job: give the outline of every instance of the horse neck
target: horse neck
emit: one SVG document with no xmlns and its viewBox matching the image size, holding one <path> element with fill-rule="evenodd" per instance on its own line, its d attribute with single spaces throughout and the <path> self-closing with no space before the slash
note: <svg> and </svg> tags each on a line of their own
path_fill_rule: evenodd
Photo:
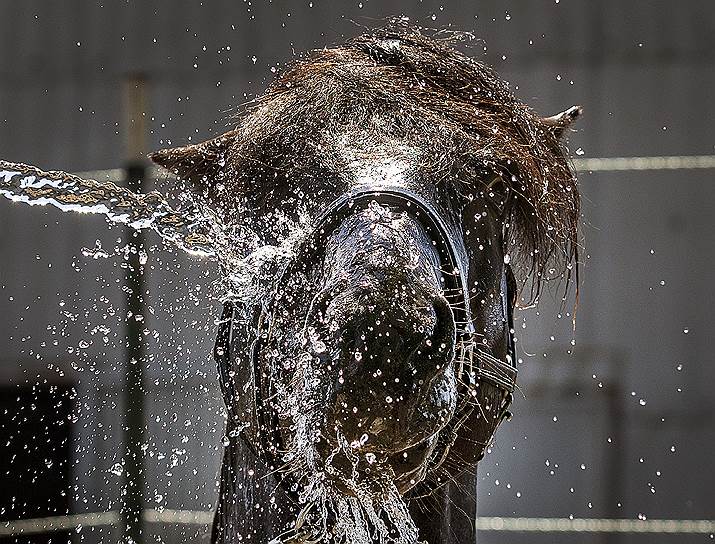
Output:
<svg viewBox="0 0 715 544">
<path fill-rule="evenodd" d="M 419 539 L 433 544 L 476 544 L 476 487 L 477 481 L 475 466 L 473 472 L 467 471 L 452 481 L 438 489 L 429 496 L 420 499 L 416 499 L 410 502 L 410 512 L 419 530 Z"/>
<path fill-rule="evenodd" d="M 241 437 L 234 437 L 225 449 L 220 478 L 220 492 L 213 526 L 211 544 L 235 544 L 249 542 L 263 542 L 267 536 L 278 536 L 293 527 L 298 512 L 295 504 L 280 485 L 279 479 L 266 463 L 257 457 Z"/>
</svg>

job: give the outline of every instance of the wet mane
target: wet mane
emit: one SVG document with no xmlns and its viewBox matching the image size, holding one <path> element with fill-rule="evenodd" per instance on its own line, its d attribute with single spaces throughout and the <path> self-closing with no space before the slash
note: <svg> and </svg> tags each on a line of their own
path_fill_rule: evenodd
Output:
<svg viewBox="0 0 715 544">
<path fill-rule="evenodd" d="M 335 175 L 348 169 L 342 147 L 357 146 L 368 150 L 391 145 L 418 149 L 418 167 L 437 183 L 452 183 L 461 192 L 491 192 L 484 183 L 499 174 L 511 195 L 505 216 L 513 263 L 517 261 L 524 277 L 533 280 L 536 295 L 543 279 L 570 269 L 576 257 L 578 220 L 580 212 L 578 187 L 565 150 L 557 138 L 562 129 L 543 119 L 511 93 L 506 83 L 492 69 L 453 48 L 466 34 L 427 33 L 398 21 L 383 28 L 367 32 L 338 46 L 315 51 L 290 66 L 242 115 L 235 130 L 205 144 L 202 159 L 192 158 L 192 166 L 208 184 L 202 185 L 212 199 L 224 206 L 239 194 L 253 194 L 255 200 L 266 194 L 265 182 L 277 187 L 298 184 L 311 196 L 319 195 L 323 187 L 340 184 Z M 228 164 L 219 168 L 216 159 L 220 147 L 227 146 Z M 545 273 L 549 266 L 556 268 L 556 274 Z"/>
</svg>

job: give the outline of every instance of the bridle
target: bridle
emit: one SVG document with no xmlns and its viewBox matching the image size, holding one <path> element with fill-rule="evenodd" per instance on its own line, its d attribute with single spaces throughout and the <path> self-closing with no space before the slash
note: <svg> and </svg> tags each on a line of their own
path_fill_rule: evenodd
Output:
<svg viewBox="0 0 715 544">
<path fill-rule="evenodd" d="M 452 235 L 448 225 L 432 204 L 418 194 L 401 187 L 370 187 L 348 192 L 336 199 L 319 218 L 311 234 L 301 246 L 275 283 L 279 286 L 304 263 L 309 262 L 325 245 L 326 240 L 346 219 L 369 206 L 374 202 L 393 211 L 401 211 L 418 221 L 430 237 L 440 258 L 445 295 L 453 312 L 457 327 L 458 365 L 456 369 L 460 385 L 458 405 L 449 427 L 440 431 L 440 436 L 451 436 L 452 440 L 443 440 L 432 457 L 431 467 L 441 466 L 460 426 L 479 404 L 480 384 L 489 384 L 501 391 L 501 404 L 496 415 L 492 435 L 501 421 L 510 416 L 509 409 L 515 388 L 517 372 L 513 333 L 513 277 L 506 264 L 501 283 L 501 295 L 504 313 L 508 318 L 508 356 L 504 362 L 477 345 L 469 302 L 469 293 L 464 275 L 468 267 L 468 258 L 461 237 Z M 250 320 L 240 320 L 238 311 L 233 302 L 225 302 L 214 349 L 214 357 L 218 366 L 220 383 L 229 417 L 227 433 L 229 437 L 240 435 L 256 456 L 275 469 L 283 465 L 278 447 L 281 442 L 276 412 L 262 402 L 268 392 L 260 366 L 261 353 L 272 333 L 274 294 L 270 301 L 253 307 Z M 235 378 L 248 375 L 245 383 L 237 384 Z M 255 338 L 249 346 L 245 341 L 249 338 Z M 248 360 L 241 360 L 247 354 Z"/>
</svg>

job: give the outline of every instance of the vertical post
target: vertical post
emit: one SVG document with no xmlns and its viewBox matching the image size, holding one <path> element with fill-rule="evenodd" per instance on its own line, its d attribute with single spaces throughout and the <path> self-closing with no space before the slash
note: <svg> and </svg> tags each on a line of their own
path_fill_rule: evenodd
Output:
<svg viewBox="0 0 715 544">
<path fill-rule="evenodd" d="M 607 451 L 606 465 L 608 472 L 606 483 L 606 497 L 608 501 L 608 507 L 607 514 L 614 519 L 622 516 L 623 510 L 617 507 L 616 501 L 625 501 L 622 484 L 627 476 L 623 474 L 623 456 L 625 452 L 625 434 L 624 429 L 627 424 L 626 419 L 627 414 L 623 409 L 622 403 L 623 393 L 621 386 L 625 381 L 623 369 L 627 368 L 627 360 L 620 351 L 610 358 L 609 378 L 611 383 L 607 384 L 608 420 L 608 428 L 612 441 Z M 617 544 L 623 541 L 621 537 L 617 532 L 604 535 L 604 541 L 608 544 Z"/>
<path fill-rule="evenodd" d="M 122 541 L 126 544 L 140 544 L 144 541 L 143 526 L 143 501 L 144 473 L 142 445 L 144 441 L 144 387 L 143 366 L 145 362 L 146 348 L 143 332 L 144 326 L 144 307 L 145 279 L 143 273 L 143 265 L 140 261 L 140 252 L 144 250 L 144 237 L 143 232 L 126 227 L 126 237 L 129 248 L 125 282 L 127 315 L 126 322 L 126 368 L 124 394 L 124 407 L 125 483 L 122 508 Z M 124 84 L 124 109 L 126 140 L 126 182 L 131 191 L 144 192 L 146 173 L 144 156 L 146 149 L 145 115 L 146 111 L 145 83 L 143 77 L 131 77 Z"/>
</svg>

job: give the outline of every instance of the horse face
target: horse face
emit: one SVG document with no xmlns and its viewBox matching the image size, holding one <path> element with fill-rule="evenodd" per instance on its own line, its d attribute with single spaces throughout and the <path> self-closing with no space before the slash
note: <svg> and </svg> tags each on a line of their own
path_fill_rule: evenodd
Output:
<svg viewBox="0 0 715 544">
<path fill-rule="evenodd" d="M 424 480 L 409 496 L 417 499 L 475 466 L 509 405 L 515 370 L 506 361 L 514 284 L 504 247 L 514 248 L 537 292 L 550 262 L 570 269 L 576 250 L 579 201 L 577 185 L 559 138 L 581 111 L 577 107 L 543 120 L 519 101 L 490 69 L 452 49 L 449 40 L 435 40 L 407 28 L 390 27 L 318 52 L 287 70 L 248 111 L 235 130 L 200 144 L 157 152 L 151 158 L 191 183 L 229 226 L 257 218 L 262 242 L 273 245 L 281 239 L 274 210 L 289 216 L 305 215 L 315 228 L 286 266 L 261 276 L 272 283 L 269 297 L 242 310 L 236 364 L 220 363 L 229 416 L 229 436 L 243 422 L 243 435 L 272 473 L 285 473 L 282 487 L 305 503 L 329 505 L 314 521 L 317 528 L 335 525 L 340 543 L 379 528 L 381 541 L 415 542 L 417 533 L 400 494 Z M 420 195 L 444 220 L 446 235 L 458 246 L 461 300 L 454 301 L 455 289 L 434 231 L 413 213 L 378 198 L 325 225 L 320 219 L 338 198 L 363 186 L 402 187 Z M 215 530 L 226 535 L 237 517 L 235 505 L 253 495 L 253 488 L 241 479 L 223 487 Z M 246 448 L 236 443 L 223 464 L 233 470 Z M 301 528 L 310 513 L 303 509 L 294 525 Z M 400 534 L 394 540 L 383 518 Z M 440 515 L 427 508 L 422 516 Z"/>
<path fill-rule="evenodd" d="M 504 261 L 498 219 L 486 203 L 487 195 L 456 196 L 453 186 L 437 192 L 435 185 L 415 174 L 410 182 L 380 179 L 373 184 L 403 187 L 420 194 L 451 223 L 450 234 L 467 255 L 458 272 L 469 289 L 468 296 L 455 297 L 447 287 L 450 271 L 438 249 L 441 235 L 425 225 L 415 210 L 380 201 L 379 195 L 302 241 L 314 251 L 296 252 L 298 256 L 280 279 L 273 305 L 266 313 L 270 331 L 260 350 L 260 368 L 269 383 L 260 395 L 271 399 L 270 409 L 279 414 L 280 442 L 294 466 L 312 465 L 311 469 L 323 471 L 339 489 L 350 492 L 355 480 L 388 469 L 402 493 L 422 480 L 435 456 L 440 433 L 453 421 L 460 400 L 456 333 L 467 326 L 457 306 L 469 304 L 476 338 L 499 357 L 505 357 L 508 325 L 501 294 Z M 330 197 L 320 208 L 330 216 Z"/>
<path fill-rule="evenodd" d="M 158 152 L 151 157 L 193 184 L 230 224 L 251 218 L 257 238 L 270 245 L 284 237 L 275 224 L 276 212 L 295 219 L 299 210 L 314 228 L 339 197 L 366 186 L 401 188 L 420 195 L 444 220 L 450 238 L 462 249 L 458 266 L 463 288 L 460 320 L 444 277 L 449 274 L 434 235 L 416 215 L 375 198 L 374 204 L 356 209 L 310 235 L 287 268 L 278 267 L 264 304 L 245 309 L 245 323 L 257 324 L 243 329 L 244 358 L 234 369 L 238 391 L 226 395 L 228 404 L 241 397 L 256 405 L 245 423 L 272 442 L 268 447 L 299 479 L 320 473 L 346 491 L 365 474 L 389 474 L 402 492 L 439 470 L 438 484 L 476 463 L 502 417 L 506 389 L 464 375 L 462 360 L 456 356 L 467 342 L 502 362 L 507 356 L 509 341 L 508 259 L 505 251 L 509 227 L 516 232 L 519 251 L 539 274 L 554 255 L 569 263 L 574 255 L 579 194 L 557 139 L 581 111 L 575 107 L 551 118 L 539 119 L 516 102 L 480 65 L 457 62 L 455 71 L 436 66 L 432 80 L 457 77 L 434 87 L 435 101 L 427 100 L 413 80 L 388 72 L 401 81 L 394 104 L 383 94 L 384 75 L 365 76 L 397 58 L 373 54 L 381 42 L 361 51 L 344 74 L 346 80 L 357 79 L 384 99 L 378 109 L 370 93 L 326 92 L 323 84 L 343 61 L 303 70 L 302 64 L 288 73 L 237 129 L 201 144 Z M 496 113 L 476 107 L 474 94 L 483 92 L 493 108 L 497 94 L 503 102 Z M 479 409 L 464 410 L 465 385 L 469 394 L 479 387 Z M 447 96 L 459 107 L 444 109 Z"/>
<path fill-rule="evenodd" d="M 342 446 L 358 456 L 369 453 L 368 459 L 385 461 L 430 440 L 452 417 L 456 403 L 456 380 L 452 363 L 455 349 L 455 325 L 453 313 L 444 295 L 440 261 L 429 234 L 419 222 L 406 214 L 376 204 L 347 220 L 329 237 L 323 267 L 324 279 L 306 317 L 310 353 L 325 370 L 322 391 L 325 404 L 320 420 L 320 452 L 327 457 Z M 397 472 L 416 468 L 401 464 L 395 468 Z M 421 448 L 421 462 L 431 448 Z"/>
</svg>

